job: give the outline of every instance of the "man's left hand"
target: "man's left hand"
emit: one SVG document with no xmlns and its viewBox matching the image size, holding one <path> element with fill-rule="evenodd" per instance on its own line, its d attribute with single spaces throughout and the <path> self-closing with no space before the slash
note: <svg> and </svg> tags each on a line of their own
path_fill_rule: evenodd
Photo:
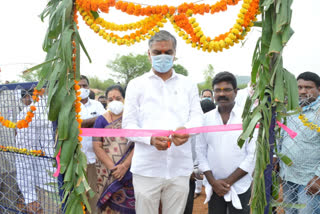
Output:
<svg viewBox="0 0 320 214">
<path fill-rule="evenodd" d="M 174 146 L 178 146 L 182 145 L 187 142 L 189 138 L 189 134 L 181 134 L 175 133 L 173 134 L 172 135 L 172 142 L 176 145 Z M 184 127 L 180 127 L 176 129 L 176 131 L 181 130 L 186 128 Z"/>
<path fill-rule="evenodd" d="M 320 195 L 320 178 L 318 176 L 314 176 L 308 183 L 306 189 L 308 194 L 313 195 Z"/>
</svg>

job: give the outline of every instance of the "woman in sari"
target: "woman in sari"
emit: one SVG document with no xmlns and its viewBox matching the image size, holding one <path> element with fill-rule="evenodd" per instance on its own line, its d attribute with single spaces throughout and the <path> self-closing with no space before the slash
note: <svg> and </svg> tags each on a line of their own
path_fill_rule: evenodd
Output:
<svg viewBox="0 0 320 214">
<path fill-rule="evenodd" d="M 128 214 L 135 213 L 135 209 L 134 204 L 135 204 L 132 180 L 132 175 L 130 171 L 131 160 L 133 155 L 133 151 L 134 143 L 128 143 L 127 139 L 123 137 L 93 137 L 93 148 L 97 157 L 96 167 L 97 171 L 97 189 L 99 197 L 97 206 L 100 208 L 101 213 L 105 214 L 118 213 L 124 213 Z M 119 85 L 110 86 L 106 91 L 107 103 L 107 112 L 104 114 L 98 117 L 94 125 L 95 128 L 121 129 L 123 105 L 125 94 L 123 88 Z"/>
</svg>

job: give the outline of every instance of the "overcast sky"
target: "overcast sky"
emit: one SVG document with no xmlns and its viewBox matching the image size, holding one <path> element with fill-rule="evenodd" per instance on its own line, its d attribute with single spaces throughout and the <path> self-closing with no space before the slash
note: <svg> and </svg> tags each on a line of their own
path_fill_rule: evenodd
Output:
<svg viewBox="0 0 320 214">
<path fill-rule="evenodd" d="M 42 49 L 42 45 L 48 22 L 42 23 L 38 15 L 42 12 L 47 2 L 43 0 L 33 0 L 31 1 L 19 0 L 14 1 L 1 1 L 0 25 L 1 29 L 0 38 L 0 83 L 6 80 L 15 80 L 22 70 L 37 64 L 43 62 L 46 53 Z M 293 13 L 292 23 L 291 25 L 295 32 L 284 51 L 284 66 L 290 71 L 296 75 L 307 70 L 320 74 L 320 65 L 319 54 L 320 44 L 318 40 L 320 31 L 318 27 L 320 4 L 320 0 L 295 0 L 292 5 Z M 185 43 L 174 31 L 170 22 L 167 22 L 164 29 L 168 30 L 178 38 L 177 55 L 178 60 L 176 62 L 188 69 L 189 75 L 197 82 L 201 82 L 203 79 L 202 71 L 206 68 L 208 64 L 212 64 L 216 72 L 227 70 L 237 75 L 250 75 L 252 54 L 257 40 L 260 34 L 260 29 L 255 29 L 249 33 L 244 44 L 238 44 L 228 50 L 217 53 L 210 53 L 195 49 Z M 130 47 L 117 45 L 109 43 L 94 33 L 82 21 L 79 16 L 80 26 L 80 34 L 93 61 L 90 65 L 83 52 L 81 56 L 81 73 L 88 76 L 97 76 L 102 79 L 106 79 L 110 78 L 110 70 L 105 66 L 109 61 L 114 60 L 117 54 L 124 55 L 131 53 L 141 54 L 146 53 L 148 47 L 146 41 L 137 44 Z M 196 17 L 205 34 L 211 38 L 227 31 L 235 22 L 236 17 L 242 2 L 240 0 L 239 5 L 231 7 L 225 12 L 212 15 L 208 14 Z M 106 20 L 118 23 L 129 23 L 141 19 L 141 17 L 133 17 L 115 10 L 111 10 L 109 14 L 103 16 Z M 135 0 L 134 2 L 146 3 L 151 5 L 160 4 L 177 5 L 184 2 L 195 2 L 187 0 L 183 1 L 179 0 Z M 216 1 L 210 0 L 204 0 L 203 3 L 213 4 Z"/>
</svg>

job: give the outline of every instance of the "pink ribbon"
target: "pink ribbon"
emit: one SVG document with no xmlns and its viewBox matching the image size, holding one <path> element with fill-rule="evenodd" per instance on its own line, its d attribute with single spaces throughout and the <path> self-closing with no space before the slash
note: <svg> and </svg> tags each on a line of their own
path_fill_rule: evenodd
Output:
<svg viewBox="0 0 320 214">
<path fill-rule="evenodd" d="M 53 175 L 54 177 L 58 177 L 58 176 L 60 172 L 61 164 L 60 166 L 60 161 L 61 147 L 60 147 L 59 151 L 56 157 L 57 164 L 57 168 L 54 174 Z"/>
<path fill-rule="evenodd" d="M 169 136 L 174 133 L 183 134 L 191 134 L 211 132 L 216 132 L 235 131 L 242 130 L 242 124 L 229 124 L 227 125 L 221 125 L 207 126 L 184 129 L 176 131 L 168 130 L 161 130 L 139 129 L 115 129 L 93 128 L 81 128 L 82 132 L 81 136 L 104 137 L 139 137 L 162 136 Z M 298 134 L 296 133 L 281 123 L 277 121 L 278 125 L 286 131 L 287 131 L 289 135 L 293 138 Z M 258 125 L 255 127 L 257 128 L 260 126 Z"/>
<path fill-rule="evenodd" d="M 292 130 L 285 125 L 281 123 L 278 121 L 276 121 L 279 127 L 280 127 L 287 132 L 292 139 L 294 139 L 297 135 L 297 133 Z"/>
</svg>

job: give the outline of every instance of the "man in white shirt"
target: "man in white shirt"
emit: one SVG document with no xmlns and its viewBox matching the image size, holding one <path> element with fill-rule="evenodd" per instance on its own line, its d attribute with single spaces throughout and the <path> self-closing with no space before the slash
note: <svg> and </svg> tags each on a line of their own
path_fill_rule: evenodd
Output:
<svg viewBox="0 0 320 214">
<path fill-rule="evenodd" d="M 238 145 L 237 140 L 242 131 L 230 131 L 226 132 L 218 132 L 204 133 L 197 136 L 197 155 L 199 162 L 199 169 L 204 172 L 206 179 L 205 184 L 209 211 L 209 214 L 215 213 L 226 214 L 228 209 L 229 214 L 250 214 L 249 202 L 250 196 L 250 187 L 252 180 L 252 173 L 254 169 L 255 161 L 254 153 L 255 151 L 255 142 L 246 142 L 241 149 Z M 241 117 L 243 108 L 235 104 L 235 98 L 237 94 L 237 84 L 234 75 L 228 72 L 222 72 L 217 74 L 213 80 L 212 86 L 214 93 L 214 99 L 219 107 L 205 114 L 204 121 L 204 126 L 233 124 L 242 124 L 242 119 Z"/>
<path fill-rule="evenodd" d="M 28 150 L 40 150 L 45 153 L 44 157 L 35 157 L 31 155 L 27 155 L 16 153 L 17 182 L 24 199 L 27 213 L 41 213 L 43 212 L 56 213 L 58 209 L 58 203 L 55 202 L 58 197 L 59 196 L 54 194 L 57 190 L 57 180 L 50 175 L 55 171 L 52 164 L 54 153 L 54 136 L 52 122 L 48 120 L 48 110 L 46 107 L 47 97 L 41 96 L 39 101 L 33 104 L 37 109 L 34 113 L 34 117 L 30 123 L 28 128 L 16 129 L 16 144 L 18 148 L 24 148 Z M 31 101 L 23 103 L 26 105 L 18 115 L 16 120 L 21 120 L 25 118 L 30 109 Z M 24 96 L 32 96 L 22 90 L 21 95 L 24 99 L 29 100 Z"/>
<path fill-rule="evenodd" d="M 81 126 L 83 128 L 92 128 L 98 116 L 99 116 L 105 112 L 103 105 L 99 102 L 95 100 L 89 98 L 90 91 L 89 86 L 89 81 L 87 77 L 81 74 L 80 80 L 78 84 L 80 87 L 81 107 L 81 111 L 80 113 L 82 121 Z M 82 137 L 82 152 L 84 152 L 87 158 L 87 177 L 90 188 L 95 192 L 97 192 L 96 188 L 97 178 L 96 168 L 95 166 L 96 158 L 95 154 L 93 150 L 92 141 L 92 137 Z M 92 213 L 97 213 L 97 206 L 96 206 L 99 196 L 96 194 L 93 198 L 89 199 L 89 202 L 91 207 Z"/>
<path fill-rule="evenodd" d="M 175 72 L 172 68 L 174 59 L 176 52 L 176 39 L 168 31 L 160 31 L 153 36 L 149 41 L 149 46 L 148 55 L 152 65 L 151 71 L 129 82 L 127 89 L 122 126 L 127 129 L 154 129 L 177 130 L 194 127 L 202 126 L 202 111 L 200 105 L 197 87 L 191 80 Z M 160 199 L 162 206 L 162 213 L 183 213 L 186 204 L 189 188 L 189 178 L 193 170 L 193 166 L 191 146 L 188 134 L 173 134 L 172 136 L 152 137 L 130 137 L 129 140 L 136 142 L 131 168 L 136 201 L 136 212 L 140 214 L 145 213 L 158 213 Z M 167 146 L 172 142 L 171 147 Z"/>
</svg>

